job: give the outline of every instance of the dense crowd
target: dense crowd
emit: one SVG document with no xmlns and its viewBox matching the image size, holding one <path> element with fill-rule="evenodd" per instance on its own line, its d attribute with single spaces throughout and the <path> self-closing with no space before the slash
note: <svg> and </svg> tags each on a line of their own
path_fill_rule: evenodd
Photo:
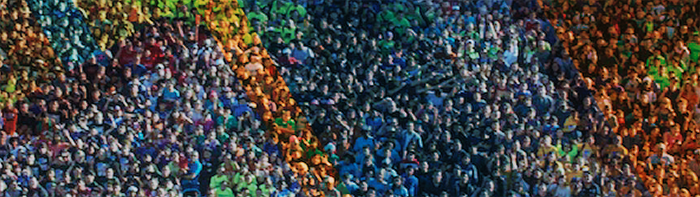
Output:
<svg viewBox="0 0 700 197">
<path fill-rule="evenodd" d="M 199 25 L 192 11 L 192 18 L 156 14 L 143 20 L 110 20 L 96 15 L 120 15 L 122 10 L 112 9 L 114 5 L 131 5 L 126 2 L 99 1 L 95 2 L 81 1 L 75 6 L 72 1 L 58 0 L 32 12 L 31 4 L 21 0 L 1 0 L 0 5 L 1 48 L 5 52 L 0 59 L 2 63 L 0 99 L 2 103 L 0 126 L 0 167 L 1 171 L 0 192 L 1 196 L 175 196 L 199 194 L 209 196 L 287 196 L 304 192 L 300 187 L 313 181 L 303 172 L 292 171 L 278 145 L 278 139 L 264 132 L 268 127 L 260 121 L 264 115 L 255 104 L 247 102 L 247 95 L 255 95 L 237 80 L 235 67 L 224 60 L 224 52 L 204 25 Z M 98 46 L 105 50 L 94 54 L 89 47 L 90 34 L 102 35 Z M 55 44 L 72 55 L 65 61 L 50 48 Z M 55 43 L 56 34 L 74 35 L 68 41 Z M 57 14 L 65 14 L 67 9 L 72 12 L 67 26 Z M 42 31 L 41 25 L 48 25 L 55 29 Z M 126 14 L 127 18 L 142 14 L 138 12 Z M 239 12 L 238 18 L 244 19 L 243 12 Z M 187 5 L 178 4 L 183 11 Z M 47 37 L 43 32 L 54 34 Z"/>
<path fill-rule="evenodd" d="M 1 57 L 0 85 L 1 116 L 0 161 L 0 191 L 6 196 L 177 196 L 197 193 L 208 196 L 607 196 L 674 194 L 698 195 L 694 146 L 695 112 L 699 96 L 686 93 L 698 86 L 676 86 L 678 78 L 693 79 L 698 49 L 691 32 L 696 31 L 694 6 L 682 6 L 672 14 L 656 0 L 650 5 L 634 0 L 633 6 L 587 1 L 344 1 L 340 0 L 186 1 L 155 0 L 77 1 L 55 0 L 43 5 L 22 0 L 0 0 L 0 47 L 7 55 Z M 640 59 L 633 43 L 646 43 L 660 52 Z M 637 66 L 601 66 L 629 54 Z M 637 23 L 622 22 L 612 13 L 636 11 Z M 671 54 L 686 45 L 686 54 L 675 61 L 651 57 Z M 633 29 L 627 37 L 609 36 L 626 23 Z M 598 68 L 596 50 L 607 51 Z M 618 77 L 622 69 L 632 80 Z M 662 42 L 665 36 L 684 38 Z M 663 19 L 678 17 L 672 24 Z"/>
<path fill-rule="evenodd" d="M 281 67 L 279 72 L 299 104 L 317 139 L 311 139 L 327 148 L 329 161 L 335 164 L 340 180 L 338 192 L 359 196 L 389 195 L 398 196 L 614 196 L 618 193 L 649 194 L 628 168 L 620 174 L 615 166 L 624 155 L 620 150 L 623 141 L 613 131 L 596 103 L 589 82 L 578 73 L 567 54 L 551 46 L 559 43 L 553 25 L 537 16 L 542 11 L 536 1 L 415 2 L 337 1 L 292 2 L 275 1 L 270 4 L 262 3 L 248 4 L 250 24 L 256 33 L 264 36 L 267 49 L 277 58 Z"/>
<path fill-rule="evenodd" d="M 700 142 L 698 137 L 700 118 L 699 100 L 700 96 L 700 87 L 698 76 L 698 57 L 700 53 L 699 17 L 700 5 L 697 0 L 666 0 L 594 1 L 564 1 L 556 0 L 543 4 L 546 15 L 555 27 L 560 41 L 557 47 L 569 55 L 573 61 L 565 63 L 579 69 L 592 88 L 599 105 L 611 126 L 611 131 L 621 136 L 621 146 L 616 148 L 621 154 L 619 163 L 626 168 L 616 169 L 611 173 L 634 173 L 636 179 L 654 196 L 700 196 L 700 185 L 697 178 L 700 173 Z M 625 195 L 626 191 L 617 191 L 621 195 Z M 621 183 L 626 179 L 618 179 Z"/>
</svg>

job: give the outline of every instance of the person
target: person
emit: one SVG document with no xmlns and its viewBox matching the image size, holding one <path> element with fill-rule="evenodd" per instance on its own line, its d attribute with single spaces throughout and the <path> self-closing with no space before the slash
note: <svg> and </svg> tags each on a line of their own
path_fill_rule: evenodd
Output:
<svg viewBox="0 0 700 197">
<path fill-rule="evenodd" d="M 670 165 L 674 163 L 675 158 L 667 153 L 666 145 L 662 143 L 658 144 L 656 149 L 653 155 L 650 156 L 647 161 L 648 161 L 649 165 Z"/>
<path fill-rule="evenodd" d="M 223 197 L 231 197 L 235 196 L 232 190 L 228 185 L 228 182 L 224 181 L 224 183 L 223 181 L 217 189 L 216 187 L 214 193 L 216 196 Z"/>
<path fill-rule="evenodd" d="M 581 188 L 581 190 L 578 194 L 578 196 L 597 196 L 602 195 L 602 191 L 597 183 L 593 182 L 593 178 L 591 174 L 589 173 L 584 172 L 583 185 Z"/>
</svg>

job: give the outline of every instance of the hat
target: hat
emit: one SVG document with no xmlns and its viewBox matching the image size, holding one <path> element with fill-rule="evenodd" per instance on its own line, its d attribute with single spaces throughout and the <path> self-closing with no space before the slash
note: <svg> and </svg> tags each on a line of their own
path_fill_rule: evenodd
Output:
<svg viewBox="0 0 700 197">
<path fill-rule="evenodd" d="M 157 70 L 161 70 L 164 69 L 164 65 L 160 63 L 158 64 L 157 64 L 156 68 Z"/>
<path fill-rule="evenodd" d="M 324 148 L 325 151 L 328 152 L 335 152 L 336 148 L 334 144 L 331 142 L 332 143 L 328 143 Z"/>
<path fill-rule="evenodd" d="M 128 192 L 138 192 L 138 188 L 134 186 L 130 186 L 128 189 Z"/>
<path fill-rule="evenodd" d="M 285 54 L 291 54 L 291 50 L 287 48 L 287 49 L 282 50 L 282 53 Z"/>
<path fill-rule="evenodd" d="M 518 96 L 522 96 L 529 97 L 533 95 L 530 93 L 530 91 L 525 90 L 527 91 L 522 91 L 517 94 Z"/>
</svg>

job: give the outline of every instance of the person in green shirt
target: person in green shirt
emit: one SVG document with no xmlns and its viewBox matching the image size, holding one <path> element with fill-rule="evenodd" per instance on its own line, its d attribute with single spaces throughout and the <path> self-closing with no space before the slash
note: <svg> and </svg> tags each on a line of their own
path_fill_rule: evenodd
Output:
<svg viewBox="0 0 700 197">
<path fill-rule="evenodd" d="M 290 12 L 289 11 L 293 5 L 293 3 L 287 0 L 277 0 L 273 2 L 271 12 L 273 12 L 278 15 L 285 15 Z"/>
<path fill-rule="evenodd" d="M 258 187 L 257 184 L 256 180 L 255 182 L 255 177 L 253 174 L 249 174 L 243 179 L 246 179 L 240 182 L 239 182 L 235 190 L 242 191 L 244 188 L 248 190 L 250 195 L 248 196 L 254 197 L 254 191 L 256 191 Z"/>
<path fill-rule="evenodd" d="M 394 26 L 395 27 L 394 31 L 399 35 L 397 36 L 401 36 L 405 35 L 406 29 L 407 29 L 412 26 L 411 25 L 407 18 L 404 17 L 404 13 L 403 12 L 399 12 L 396 16 L 395 18 L 391 19 L 391 21 L 390 21 Z"/>
<path fill-rule="evenodd" d="M 295 131 L 296 129 L 296 125 L 295 121 L 291 118 L 291 112 L 287 111 L 285 111 L 282 117 L 278 118 L 275 119 L 275 122 L 279 128 L 286 129 L 291 131 Z"/>
<path fill-rule="evenodd" d="M 267 23 L 269 19 L 267 15 L 260 10 L 259 6 L 256 5 L 258 4 L 254 4 L 251 11 L 247 14 L 248 19 L 252 22 L 252 21 L 256 20 L 260 23 L 265 24 Z"/>
<path fill-rule="evenodd" d="M 697 32 L 694 33 L 695 37 L 695 40 L 687 45 L 690 51 L 690 60 L 697 63 L 700 57 L 700 34 Z"/>
<path fill-rule="evenodd" d="M 237 186 L 238 185 L 242 182 L 246 174 L 248 173 L 247 166 L 243 166 L 239 168 L 237 166 L 237 168 L 241 170 L 235 174 L 232 179 L 232 181 L 233 185 Z"/>
<path fill-rule="evenodd" d="M 217 187 L 214 191 L 217 197 L 233 197 L 235 196 L 232 189 L 228 186 L 228 182 L 224 181 L 223 181 L 220 186 L 221 187 Z"/>
<path fill-rule="evenodd" d="M 219 187 L 224 185 L 224 184 L 228 185 L 227 182 L 230 178 L 230 177 L 226 172 L 226 171 L 225 167 L 221 166 L 217 174 L 210 179 L 210 188 L 219 188 Z"/>
<path fill-rule="evenodd" d="M 295 23 L 290 19 L 287 23 L 287 25 L 280 30 L 281 36 L 285 42 L 286 43 L 288 43 L 295 38 L 296 28 L 297 30 Z"/>
<path fill-rule="evenodd" d="M 286 14 L 287 14 L 287 16 L 291 17 L 293 12 L 296 11 L 298 15 L 296 16 L 299 18 L 306 18 L 307 11 L 302 5 L 298 4 L 292 4 L 289 9 Z"/>
</svg>

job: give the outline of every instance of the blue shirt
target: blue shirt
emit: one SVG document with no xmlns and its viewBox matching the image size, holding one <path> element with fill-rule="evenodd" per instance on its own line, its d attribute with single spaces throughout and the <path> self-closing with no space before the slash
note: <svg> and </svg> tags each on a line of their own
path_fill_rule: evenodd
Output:
<svg viewBox="0 0 700 197">
<path fill-rule="evenodd" d="M 366 124 L 371 127 L 374 132 L 378 131 L 381 127 L 383 123 L 383 120 L 379 117 L 371 118 L 373 117 L 367 117 L 365 120 Z"/>
<path fill-rule="evenodd" d="M 377 194 L 384 194 L 389 188 L 387 184 L 383 183 L 380 182 L 373 178 L 371 178 L 368 182 L 368 186 L 374 188 L 377 192 Z"/>
<path fill-rule="evenodd" d="M 355 177 L 359 177 L 360 175 L 359 166 L 355 163 L 352 162 L 348 163 L 340 162 L 340 163 L 338 166 L 338 171 L 340 175 L 349 174 L 353 175 Z"/>
<path fill-rule="evenodd" d="M 244 112 L 250 112 L 252 115 L 253 110 L 248 105 L 244 105 L 238 104 L 240 105 L 236 105 L 232 110 L 232 114 L 237 117 L 241 116 Z"/>
<path fill-rule="evenodd" d="M 163 90 L 163 97 L 167 100 L 176 100 L 180 98 L 180 94 L 178 90 L 170 91 L 169 92 L 168 88 L 167 88 Z"/>
<path fill-rule="evenodd" d="M 356 139 L 353 149 L 355 152 L 359 152 L 361 151 L 363 147 L 368 146 L 371 148 L 369 149 L 373 149 L 374 143 L 374 138 L 370 136 L 371 137 L 367 137 L 363 136 Z"/>
<path fill-rule="evenodd" d="M 398 187 L 400 188 L 396 188 L 392 189 L 394 195 L 397 196 L 404 197 L 408 197 L 409 195 L 407 188 L 403 186 Z"/>
<path fill-rule="evenodd" d="M 200 173 L 203 167 L 203 166 L 200 161 L 196 160 L 198 161 L 190 162 L 188 166 L 189 168 L 188 174 L 190 175 L 194 175 L 195 179 L 198 179 Z"/>
<path fill-rule="evenodd" d="M 414 141 L 416 141 L 417 144 L 416 144 L 418 148 L 422 148 L 423 146 L 422 139 L 420 135 L 414 131 L 404 131 L 403 134 L 401 141 L 402 149 L 402 151 L 405 151 L 410 143 Z"/>
<path fill-rule="evenodd" d="M 414 175 L 412 175 L 409 177 L 404 176 L 405 181 L 404 184 L 408 192 L 409 196 L 416 196 L 418 189 L 419 182 L 418 178 Z"/>
<path fill-rule="evenodd" d="M 133 74 L 136 76 L 140 77 L 144 75 L 147 71 L 147 69 L 144 65 L 140 64 L 129 64 L 125 66 L 131 69 Z"/>
<path fill-rule="evenodd" d="M 226 96 L 223 96 L 218 99 L 220 100 L 223 105 L 224 108 L 232 109 L 235 104 L 236 106 L 237 102 L 235 99 L 224 97 Z"/>
</svg>

